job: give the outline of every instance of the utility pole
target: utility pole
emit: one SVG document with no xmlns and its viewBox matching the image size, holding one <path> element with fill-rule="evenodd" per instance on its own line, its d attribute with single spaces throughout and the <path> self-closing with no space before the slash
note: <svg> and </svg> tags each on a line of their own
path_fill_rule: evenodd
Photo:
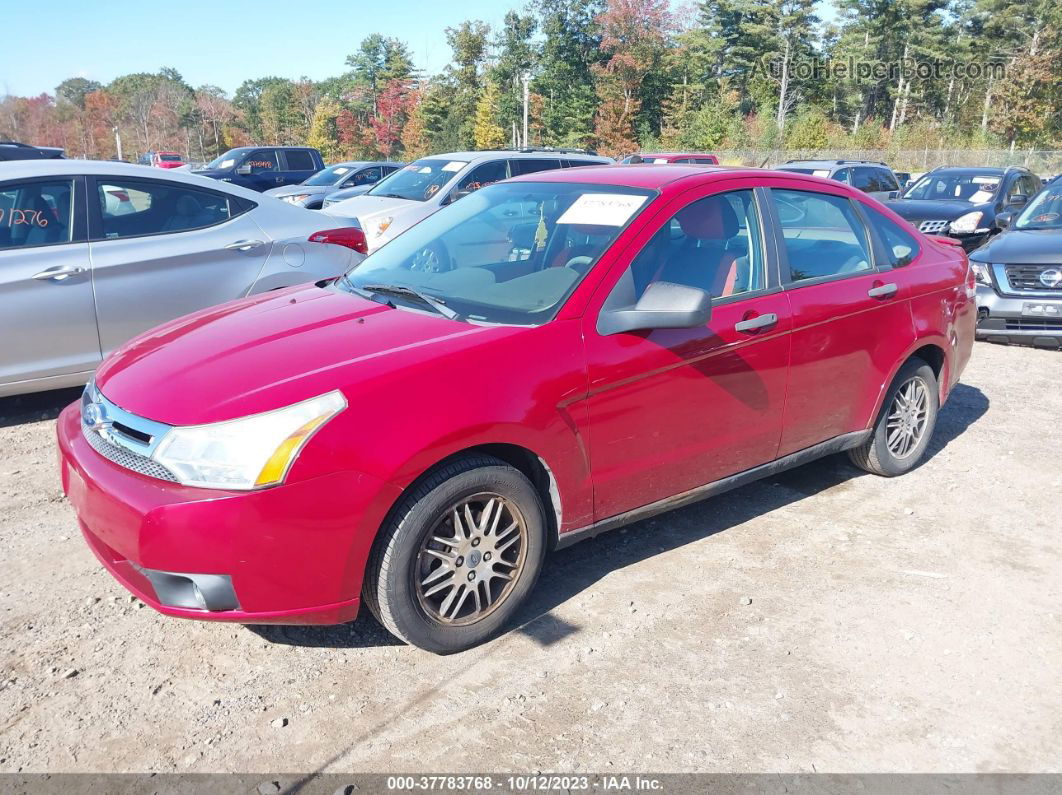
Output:
<svg viewBox="0 0 1062 795">
<path fill-rule="evenodd" d="M 122 151 L 122 147 L 120 133 L 120 128 L 116 125 L 112 128 L 115 135 L 117 156 L 118 160 L 120 161 L 124 160 Z"/>
<path fill-rule="evenodd" d="M 523 145 L 526 149 L 528 143 L 529 87 L 530 73 L 526 72 L 522 75 L 523 87 Z"/>
</svg>

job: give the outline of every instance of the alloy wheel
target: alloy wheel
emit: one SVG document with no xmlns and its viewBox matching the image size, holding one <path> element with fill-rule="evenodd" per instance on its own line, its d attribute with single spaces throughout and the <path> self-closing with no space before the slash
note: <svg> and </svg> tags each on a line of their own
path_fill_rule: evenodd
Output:
<svg viewBox="0 0 1062 795">
<path fill-rule="evenodd" d="M 926 430 L 929 410 L 929 392 L 924 379 L 916 376 L 905 381 L 896 392 L 886 422 L 886 443 L 889 450 L 897 459 L 903 459 L 909 456 L 919 447 Z"/>
<path fill-rule="evenodd" d="M 498 494 L 481 493 L 460 500 L 441 515 L 423 541 L 414 566 L 415 587 L 418 603 L 431 619 L 446 625 L 465 625 L 477 622 L 495 610 L 507 599 L 523 570 L 527 549 L 527 528 L 525 519 L 515 504 Z"/>
</svg>

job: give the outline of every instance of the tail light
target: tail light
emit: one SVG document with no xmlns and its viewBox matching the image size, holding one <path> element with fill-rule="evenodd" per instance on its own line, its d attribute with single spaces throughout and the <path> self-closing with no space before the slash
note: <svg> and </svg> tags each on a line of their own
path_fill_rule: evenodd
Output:
<svg viewBox="0 0 1062 795">
<path fill-rule="evenodd" d="M 367 241 L 363 230 L 356 227 L 345 227 L 319 231 L 309 237 L 307 242 L 324 243 L 329 243 L 346 247 L 362 254 L 368 254 Z"/>
</svg>

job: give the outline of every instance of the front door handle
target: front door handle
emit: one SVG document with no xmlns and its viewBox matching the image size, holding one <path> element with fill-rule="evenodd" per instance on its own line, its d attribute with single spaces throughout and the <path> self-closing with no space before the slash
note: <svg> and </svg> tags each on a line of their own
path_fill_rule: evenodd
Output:
<svg viewBox="0 0 1062 795">
<path fill-rule="evenodd" d="M 870 288 L 867 293 L 869 297 L 878 298 L 887 298 L 896 294 L 898 290 L 897 284 L 893 283 L 888 283 Z"/>
<path fill-rule="evenodd" d="M 84 273 L 86 269 L 82 267 L 72 266 L 59 266 L 44 270 L 44 271 L 34 274 L 32 278 L 36 280 L 41 280 L 62 281 L 79 274 Z"/>
<path fill-rule="evenodd" d="M 778 316 L 773 313 L 768 313 L 745 320 L 740 321 L 733 326 L 736 331 L 743 332 L 755 331 L 775 325 L 778 320 Z"/>
<path fill-rule="evenodd" d="M 244 251 L 250 251 L 258 248 L 265 244 L 260 240 L 238 240 L 225 246 L 225 250 Z"/>
</svg>

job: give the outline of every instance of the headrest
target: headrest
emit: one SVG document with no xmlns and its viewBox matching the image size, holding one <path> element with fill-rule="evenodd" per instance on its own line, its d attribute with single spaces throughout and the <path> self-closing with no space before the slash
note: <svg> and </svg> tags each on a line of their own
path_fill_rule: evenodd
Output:
<svg viewBox="0 0 1062 795">
<path fill-rule="evenodd" d="M 738 232 L 738 219 L 730 202 L 719 196 L 711 196 L 698 201 L 680 211 L 676 216 L 684 234 L 691 238 L 699 240 L 724 240 L 734 237 Z"/>
</svg>

